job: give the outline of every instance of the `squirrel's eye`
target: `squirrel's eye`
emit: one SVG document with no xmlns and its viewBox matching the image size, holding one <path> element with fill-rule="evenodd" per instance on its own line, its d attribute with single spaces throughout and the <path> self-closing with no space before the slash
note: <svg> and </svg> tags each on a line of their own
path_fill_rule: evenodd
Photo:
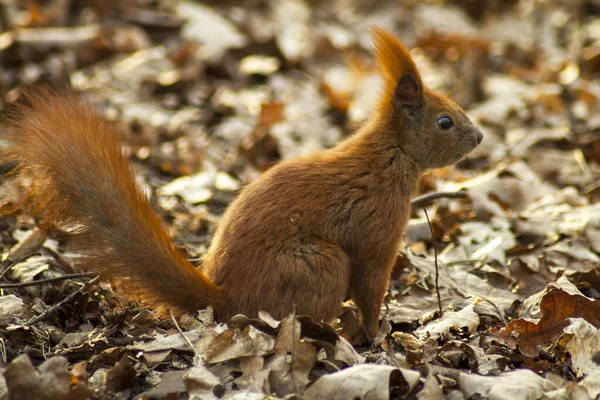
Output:
<svg viewBox="0 0 600 400">
<path fill-rule="evenodd" d="M 440 128 L 444 130 L 447 130 L 453 127 L 455 125 L 454 124 L 451 118 L 446 116 L 442 116 L 444 117 L 440 117 L 437 121 L 437 123 Z"/>
</svg>

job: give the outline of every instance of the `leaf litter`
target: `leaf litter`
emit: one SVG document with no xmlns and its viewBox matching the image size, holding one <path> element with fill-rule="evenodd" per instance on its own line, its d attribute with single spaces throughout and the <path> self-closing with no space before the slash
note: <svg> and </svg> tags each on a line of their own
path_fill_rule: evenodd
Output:
<svg viewBox="0 0 600 400">
<path fill-rule="evenodd" d="M 283 398 L 332 399 L 441 398 L 592 399 L 600 397 L 600 305 L 600 190 L 600 6 L 594 1 L 405 1 L 310 2 L 303 0 L 224 2 L 113 0 L 72 3 L 60 1 L 3 2 L 0 6 L 0 109 L 16 99 L 21 86 L 43 81 L 68 82 L 95 101 L 122 133 L 141 185 L 153 199 L 176 242 L 195 260 L 202 258 L 222 212 L 238 190 L 280 160 L 333 146 L 366 118 L 377 97 L 379 83 L 370 52 L 369 26 L 375 24 L 395 31 L 409 46 L 427 84 L 457 100 L 486 134 L 482 145 L 458 166 L 428 173 L 421 181 L 420 192 L 466 190 L 468 199 L 441 199 L 426 206 L 433 223 L 430 229 L 421 208 L 414 208 L 381 315 L 383 321 L 373 347 L 355 346 L 347 340 L 358 330 L 357 309 L 349 302 L 331 327 L 294 314 L 279 322 L 263 312 L 257 320 L 237 315 L 229 324 L 215 324 L 210 309 L 179 320 L 180 327 L 120 298 L 108 282 L 86 284 L 88 278 L 76 277 L 60 241 L 48 239 L 29 217 L 4 212 L 15 208 L 15 187 L 5 178 L 0 186 L 2 283 L 18 284 L 3 289 L 0 298 L 0 394 L 3 398 L 68 399 Z M 439 315 L 435 286 L 434 247 L 438 251 L 439 283 L 443 315 Z M 4 179 L 11 165 L 1 165 Z"/>
</svg>

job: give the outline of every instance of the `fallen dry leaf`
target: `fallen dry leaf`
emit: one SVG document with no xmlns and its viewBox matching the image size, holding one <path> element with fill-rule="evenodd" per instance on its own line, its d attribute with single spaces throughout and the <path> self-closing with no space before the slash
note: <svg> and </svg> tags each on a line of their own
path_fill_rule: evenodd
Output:
<svg viewBox="0 0 600 400">
<path fill-rule="evenodd" d="M 437 337 L 448 335 L 451 329 L 458 331 L 466 330 L 468 332 L 472 333 L 476 331 L 480 321 L 478 314 L 474 312 L 474 304 L 472 304 L 456 312 L 445 312 L 443 316 L 438 320 L 430 322 L 415 331 L 415 335 L 422 339 L 429 337 L 439 338 Z"/>
<path fill-rule="evenodd" d="M 267 360 L 265 367 L 270 370 L 269 379 L 269 384 L 272 391 L 279 395 L 286 393 L 303 393 L 305 388 L 309 381 L 308 376 L 317 359 L 317 353 L 313 346 L 301 339 L 300 333 L 301 325 L 293 315 L 288 317 L 281 322 L 279 334 L 277 336 L 275 344 L 275 354 Z"/>
<path fill-rule="evenodd" d="M 390 398 L 393 390 L 394 395 L 405 395 L 413 389 L 419 381 L 419 374 L 414 371 L 394 368 L 390 366 L 365 364 L 356 366 L 322 377 L 306 390 L 305 396 L 310 399 L 317 400 L 341 400 L 358 398 L 367 400 L 386 399 Z"/>
<path fill-rule="evenodd" d="M 211 400 L 220 398 L 224 394 L 225 389 L 218 378 L 204 367 L 205 366 L 201 366 L 196 366 L 190 369 L 184 374 L 183 379 L 184 384 L 188 392 L 193 397 L 191 398 L 212 399 Z"/>
<path fill-rule="evenodd" d="M 105 385 L 107 390 L 114 392 L 120 392 L 126 389 L 129 385 L 136 375 L 136 371 L 130 362 L 128 356 L 123 356 L 119 362 L 112 368 L 106 373 L 106 381 Z"/>
<path fill-rule="evenodd" d="M 600 366 L 593 361 L 589 354 L 594 354 L 600 351 L 600 330 L 582 318 L 571 318 L 568 326 L 564 329 L 564 333 L 559 342 L 561 347 L 564 347 L 564 351 L 571 355 L 571 360 L 573 365 L 573 369 L 577 376 L 587 375 L 600 370 Z"/>
<path fill-rule="evenodd" d="M 582 318 L 598 329 L 600 325 L 600 302 L 589 299 L 582 295 L 572 295 L 557 287 L 550 285 L 541 300 L 540 307 L 543 316 L 537 323 L 521 319 L 511 321 L 504 330 L 505 335 L 516 335 L 520 352 L 529 357 L 537 357 L 541 349 L 550 344 L 556 344 L 557 339 L 563 334 L 565 329 L 570 323 L 569 318 Z"/>
<path fill-rule="evenodd" d="M 92 395 L 93 391 L 87 387 L 84 382 L 77 382 L 74 386 L 71 375 L 67 368 L 67 359 L 62 357 L 53 357 L 46 361 L 37 368 L 33 367 L 28 356 L 24 354 L 12 360 L 4 372 L 4 377 L 8 391 L 8 395 L 10 399 L 67 400 L 83 400 L 88 398 Z"/>
<path fill-rule="evenodd" d="M 508 371 L 496 376 L 483 376 L 472 374 L 461 373 L 458 377 L 458 384 L 464 396 L 468 398 L 481 395 L 490 400 L 502 400 L 507 399 L 524 400 L 540 399 L 551 384 L 533 372 L 528 370 L 519 370 L 517 371 Z"/>
<path fill-rule="evenodd" d="M 6 295 L 0 297 L 0 325 L 5 326 L 11 323 L 15 318 L 19 318 L 24 319 L 27 313 L 27 309 L 22 299 L 14 295 Z"/>
</svg>

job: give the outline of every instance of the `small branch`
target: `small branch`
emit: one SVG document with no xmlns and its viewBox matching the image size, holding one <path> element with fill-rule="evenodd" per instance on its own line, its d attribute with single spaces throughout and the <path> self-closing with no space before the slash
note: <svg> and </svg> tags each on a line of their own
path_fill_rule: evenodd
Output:
<svg viewBox="0 0 600 400">
<path fill-rule="evenodd" d="M 70 274 L 58 277 L 28 282 L 18 283 L 0 284 L 0 289 L 5 289 L 22 288 L 26 287 L 43 285 L 49 283 L 64 281 L 66 280 L 79 278 L 96 276 L 96 274 L 87 272 L 85 273 Z"/>
<path fill-rule="evenodd" d="M 56 304 L 38 316 L 32 318 L 26 322 L 25 322 L 24 326 L 30 326 L 45 320 L 53 314 L 61 307 L 65 304 L 72 300 L 75 296 L 86 291 L 90 287 L 97 282 L 99 278 L 97 276 L 89 281 L 76 291 L 72 293 Z"/>
<path fill-rule="evenodd" d="M 195 360 L 194 359 L 194 364 L 196 364 L 202 360 L 202 359 L 196 349 L 191 342 L 185 335 L 183 331 L 179 325 L 176 319 L 174 314 L 171 309 L 168 309 L 169 317 L 170 315 L 171 320 L 183 339 L 190 348 L 193 351 Z"/>
<path fill-rule="evenodd" d="M 436 200 L 443 198 L 467 198 L 470 196 L 464 191 L 459 191 L 457 192 L 442 192 L 430 193 L 419 196 L 411 200 L 411 204 L 413 208 L 421 208 Z"/>
<path fill-rule="evenodd" d="M 439 272 L 438 259 L 437 248 L 435 244 L 434 232 L 426 209 L 424 209 L 425 216 L 429 225 L 432 238 L 434 251 L 435 273 L 436 273 L 435 278 L 435 288 L 438 301 L 438 305 L 440 313 L 440 317 L 443 314 L 440 291 L 439 288 Z"/>
</svg>

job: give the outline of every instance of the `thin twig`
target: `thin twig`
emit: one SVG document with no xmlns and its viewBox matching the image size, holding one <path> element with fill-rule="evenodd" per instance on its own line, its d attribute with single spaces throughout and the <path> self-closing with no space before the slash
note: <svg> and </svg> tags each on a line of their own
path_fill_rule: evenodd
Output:
<svg viewBox="0 0 600 400">
<path fill-rule="evenodd" d="M 89 272 L 84 273 L 70 274 L 58 277 L 39 280 L 35 281 L 18 283 L 0 284 L 0 289 L 22 288 L 26 287 L 44 285 L 44 284 L 56 282 L 85 277 L 97 276 L 95 275 L 97 274 Z"/>
<path fill-rule="evenodd" d="M 424 209 L 425 216 L 429 225 L 432 237 L 434 251 L 435 273 L 435 287 L 438 301 L 438 305 L 440 313 L 440 315 L 444 315 L 443 314 L 440 291 L 439 288 L 439 274 L 438 259 L 437 248 L 435 242 L 434 234 L 431 222 L 426 209 Z"/>
<path fill-rule="evenodd" d="M 15 261 L 14 261 L 3 270 L 0 274 L 0 280 L 4 278 L 4 277 L 7 273 L 11 269 L 16 265 L 34 256 L 39 256 L 42 254 L 40 253 L 33 253 L 21 257 Z"/>
<path fill-rule="evenodd" d="M 179 325 L 176 319 L 174 314 L 171 309 L 167 309 L 172 322 L 186 343 L 191 349 L 193 351 L 195 360 L 194 364 L 198 363 L 202 359 L 196 349 L 191 342 L 185 335 L 183 331 Z"/>
<path fill-rule="evenodd" d="M 472 265 L 477 264 L 482 262 L 481 260 L 475 259 L 465 259 L 463 260 L 449 261 L 444 263 L 445 265 L 449 267 L 450 266 L 461 265 L 465 264 Z"/>
<path fill-rule="evenodd" d="M 411 204 L 413 208 L 421 208 L 438 199 L 445 198 L 467 198 L 469 197 L 467 193 L 463 191 L 456 192 L 442 192 L 430 193 L 419 196 L 411 200 Z"/>
<path fill-rule="evenodd" d="M 24 326 L 30 326 L 42 321 L 48 318 L 53 314 L 61 307 L 65 304 L 72 300 L 75 296 L 86 291 L 90 287 L 98 281 L 99 277 L 96 276 L 85 284 L 80 288 L 66 297 L 58 303 L 53 306 L 38 316 L 32 318 L 25 322 Z"/>
</svg>

